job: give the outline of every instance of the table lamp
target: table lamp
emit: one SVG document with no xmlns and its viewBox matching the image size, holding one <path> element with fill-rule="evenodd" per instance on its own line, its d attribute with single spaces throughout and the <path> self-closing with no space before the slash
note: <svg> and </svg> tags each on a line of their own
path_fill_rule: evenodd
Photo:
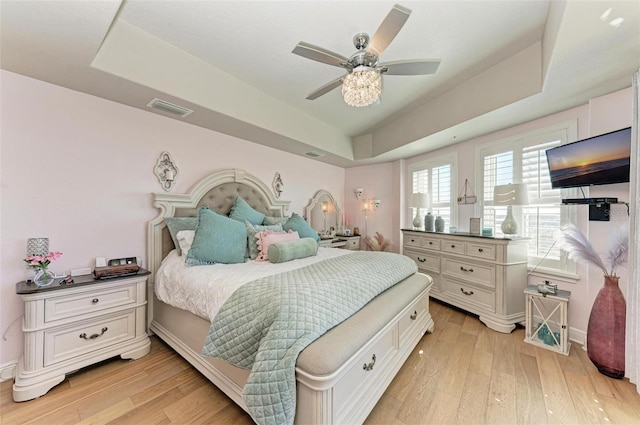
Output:
<svg viewBox="0 0 640 425">
<path fill-rule="evenodd" d="M 420 212 L 420 208 L 427 208 L 429 203 L 429 197 L 427 193 L 413 193 L 411 196 L 411 206 L 416 208 L 416 214 L 414 218 L 412 223 L 414 228 L 418 228 L 422 227 L 423 222 Z"/>
<path fill-rule="evenodd" d="M 507 206 L 507 215 L 501 226 L 502 234 L 509 235 L 516 235 L 518 231 L 518 224 L 513 215 L 512 210 L 512 205 L 528 205 L 528 193 L 526 184 L 508 184 L 504 185 L 499 185 L 494 187 L 494 206 Z"/>
</svg>

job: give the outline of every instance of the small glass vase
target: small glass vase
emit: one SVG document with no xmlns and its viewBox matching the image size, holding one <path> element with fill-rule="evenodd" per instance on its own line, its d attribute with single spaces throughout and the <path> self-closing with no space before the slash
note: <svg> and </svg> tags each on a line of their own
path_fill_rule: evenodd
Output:
<svg viewBox="0 0 640 425">
<path fill-rule="evenodd" d="M 46 268 L 40 268 L 36 274 L 33 279 L 33 281 L 36 285 L 41 287 L 43 286 L 47 286 L 53 283 L 55 279 L 54 278 L 54 274 Z"/>
</svg>

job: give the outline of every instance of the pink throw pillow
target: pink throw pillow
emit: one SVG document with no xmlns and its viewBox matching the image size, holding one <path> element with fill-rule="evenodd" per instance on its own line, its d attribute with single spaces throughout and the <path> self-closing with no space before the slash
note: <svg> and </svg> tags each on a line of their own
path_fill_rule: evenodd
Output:
<svg viewBox="0 0 640 425">
<path fill-rule="evenodd" d="M 290 230 L 286 232 L 276 232 L 269 230 L 265 230 L 267 231 L 260 232 L 255 235 L 257 239 L 258 255 L 256 260 L 261 261 L 268 261 L 268 257 L 267 252 L 270 245 L 274 243 L 299 239 L 299 235 L 297 231 Z"/>
</svg>

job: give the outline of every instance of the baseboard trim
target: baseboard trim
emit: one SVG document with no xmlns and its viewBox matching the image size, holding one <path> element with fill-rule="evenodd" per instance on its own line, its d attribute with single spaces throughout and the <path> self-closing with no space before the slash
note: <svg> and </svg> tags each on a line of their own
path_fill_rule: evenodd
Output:
<svg viewBox="0 0 640 425">
<path fill-rule="evenodd" d="M 0 366 L 0 382 L 13 379 L 15 376 L 17 361 L 13 361 Z"/>
<path fill-rule="evenodd" d="M 582 349 L 586 342 L 586 332 L 584 331 L 569 327 L 569 337 L 570 341 L 574 342 L 580 345 L 580 347 L 575 347 Z"/>
</svg>

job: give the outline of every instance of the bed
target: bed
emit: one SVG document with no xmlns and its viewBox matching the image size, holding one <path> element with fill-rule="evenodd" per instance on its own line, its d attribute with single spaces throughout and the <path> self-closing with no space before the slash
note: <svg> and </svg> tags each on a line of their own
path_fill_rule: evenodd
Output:
<svg viewBox="0 0 640 425">
<path fill-rule="evenodd" d="M 295 364 L 295 424 L 318 424 L 363 423 L 400 368 L 424 334 L 433 331 L 434 324 L 428 309 L 428 297 L 432 282 L 430 276 L 415 272 L 379 294 L 351 316 L 321 336 L 301 351 Z M 154 193 L 153 205 L 159 209 L 159 214 L 148 223 L 149 300 L 148 315 L 149 330 L 163 340 L 243 409 L 248 410 L 242 394 L 249 377 L 249 371 L 217 358 L 206 357 L 201 354 L 211 326 L 210 318 L 205 314 L 195 314 L 183 308 L 160 301 L 156 294 L 155 281 L 164 260 L 176 255 L 174 242 L 169 233 L 165 219 L 172 217 L 195 217 L 202 206 L 227 215 L 238 195 L 254 209 L 268 216 L 285 217 L 290 203 L 276 199 L 266 184 L 254 176 L 236 168 L 217 172 L 201 180 L 186 194 Z M 336 248 L 318 248 L 318 258 L 339 256 Z"/>
</svg>

